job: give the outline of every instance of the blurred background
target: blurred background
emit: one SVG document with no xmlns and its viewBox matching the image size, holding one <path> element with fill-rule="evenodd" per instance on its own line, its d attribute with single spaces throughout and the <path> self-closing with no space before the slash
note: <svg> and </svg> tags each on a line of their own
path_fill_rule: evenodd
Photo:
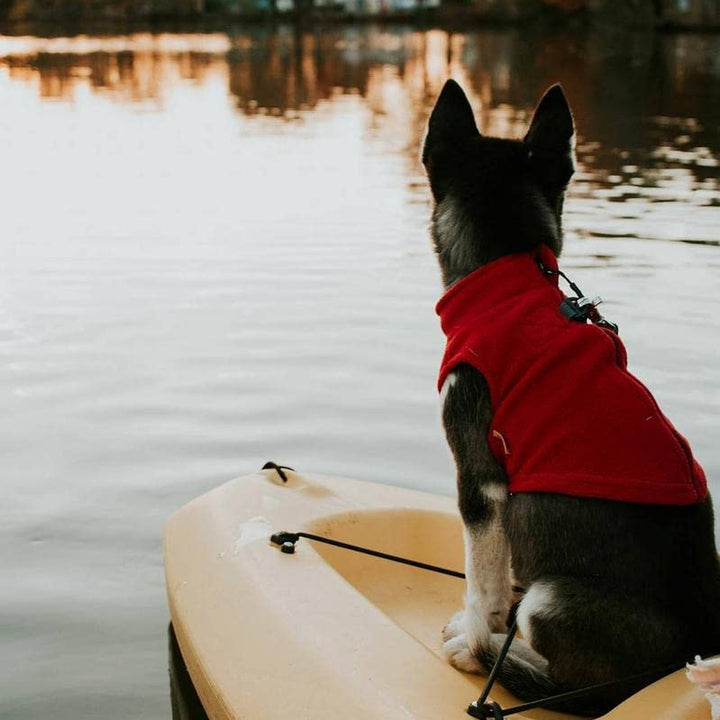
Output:
<svg viewBox="0 0 720 720">
<path fill-rule="evenodd" d="M 308 0 L 296 8 L 290 0 L 2 1 L 0 7 L 0 363 L 2 490 L 0 509 L 0 717 L 15 720 L 168 718 L 167 621 L 161 554 L 162 525 L 171 512 L 201 493 L 270 459 L 307 471 L 334 473 L 452 495 L 455 477 L 440 425 L 435 379 L 444 341 L 433 310 L 442 288 L 426 231 L 432 205 L 418 156 L 428 114 L 445 78 L 454 77 L 467 90 L 483 133 L 521 138 L 540 94 L 553 82 L 562 81 L 576 117 L 578 168 L 567 199 L 564 267 L 586 292 L 605 297 L 604 313 L 620 325 L 634 371 L 646 381 L 678 428 L 688 436 L 716 494 L 720 488 L 720 196 L 720 3 L 713 0 L 566 1 Z"/>
</svg>

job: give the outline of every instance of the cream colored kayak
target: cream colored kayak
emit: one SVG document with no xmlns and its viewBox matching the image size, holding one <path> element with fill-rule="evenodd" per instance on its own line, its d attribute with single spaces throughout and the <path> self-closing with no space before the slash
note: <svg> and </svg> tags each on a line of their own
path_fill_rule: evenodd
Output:
<svg viewBox="0 0 720 720">
<path fill-rule="evenodd" d="M 231 481 L 188 504 L 171 517 L 165 529 L 165 572 L 171 617 L 184 661 L 210 720 L 466 720 L 466 705 L 477 697 L 485 679 L 457 671 L 448 665 L 441 654 L 441 628 L 461 605 L 464 580 L 301 539 L 294 554 L 285 554 L 268 541 L 268 530 L 304 531 L 461 571 L 463 566 L 461 524 L 453 499 L 391 486 L 287 471 L 287 484 L 272 469 Z M 710 720 L 709 703 L 680 670 L 643 690 L 603 717 L 609 720 Z M 506 708 L 520 702 L 496 685 L 490 697 Z M 546 719 L 571 717 L 544 709 L 511 717 Z"/>
</svg>

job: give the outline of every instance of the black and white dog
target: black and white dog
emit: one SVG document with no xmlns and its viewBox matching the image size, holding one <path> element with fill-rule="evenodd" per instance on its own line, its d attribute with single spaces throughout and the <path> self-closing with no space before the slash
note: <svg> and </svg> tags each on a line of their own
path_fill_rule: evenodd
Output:
<svg viewBox="0 0 720 720">
<path fill-rule="evenodd" d="M 516 614 L 523 640 L 515 640 L 497 679 L 520 699 L 531 700 L 664 667 L 696 656 L 720 653 L 720 565 L 715 544 L 711 500 L 705 493 L 688 503 L 644 503 L 552 492 L 509 491 L 512 479 L 491 444 L 495 434 L 509 453 L 504 436 L 492 430 L 496 407 L 488 378 L 472 363 L 462 362 L 453 367 L 443 383 L 443 419 L 447 438 L 456 462 L 459 506 L 465 530 L 467 584 L 464 610 L 455 615 L 444 629 L 444 648 L 449 661 L 461 671 L 484 673 L 491 667 L 506 636 L 506 621 L 512 601 L 511 572 L 526 592 Z M 485 137 L 478 132 L 468 100 L 457 82 L 447 81 L 432 113 L 422 155 L 435 201 L 432 223 L 432 236 L 446 290 L 452 290 L 476 272 L 511 257 L 532 256 L 542 246 L 558 257 L 562 248 L 561 217 L 565 188 L 574 170 L 574 123 L 561 86 L 552 86 L 539 103 L 523 141 Z M 589 716 L 602 714 L 652 680 L 645 678 L 557 705 L 552 708 Z M 573 422 L 567 417 L 557 419 L 558 424 Z M 523 408 L 526 417 L 536 408 Z M 546 362 L 537 350 L 537 362 Z"/>
</svg>

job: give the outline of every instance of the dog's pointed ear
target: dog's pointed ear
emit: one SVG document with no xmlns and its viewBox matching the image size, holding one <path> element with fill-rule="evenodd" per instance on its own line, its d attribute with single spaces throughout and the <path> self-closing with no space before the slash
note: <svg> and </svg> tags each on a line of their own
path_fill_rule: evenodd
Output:
<svg viewBox="0 0 720 720">
<path fill-rule="evenodd" d="M 458 83 L 453 80 L 447 80 L 437 100 L 430 117 L 428 130 L 423 149 L 422 160 L 427 167 L 432 158 L 439 150 L 447 150 L 455 147 L 463 141 L 479 135 L 470 104 L 464 92 Z"/>
<path fill-rule="evenodd" d="M 528 131 L 524 140 L 534 165 L 541 171 L 548 174 L 547 179 L 554 184 L 566 185 L 574 171 L 574 154 L 575 134 L 573 118 L 567 99 L 560 85 L 556 84 L 548 89 L 540 101 L 535 111 Z"/>
<path fill-rule="evenodd" d="M 531 148 L 536 149 L 561 153 L 572 150 L 574 134 L 574 124 L 572 114 L 567 100 L 562 88 L 558 83 L 548 89 L 540 101 L 534 113 L 525 141 Z"/>
</svg>

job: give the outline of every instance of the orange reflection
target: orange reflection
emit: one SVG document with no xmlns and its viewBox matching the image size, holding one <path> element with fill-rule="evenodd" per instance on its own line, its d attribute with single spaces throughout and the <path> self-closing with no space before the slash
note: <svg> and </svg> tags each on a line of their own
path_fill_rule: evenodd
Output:
<svg viewBox="0 0 720 720">
<path fill-rule="evenodd" d="M 466 88 L 483 133 L 521 137 L 539 93 L 552 82 L 561 81 L 571 99 L 578 127 L 581 180 L 596 182 L 608 177 L 606 188 L 612 195 L 620 185 L 626 198 L 642 185 L 659 187 L 672 180 L 672 171 L 682 167 L 703 191 L 717 184 L 718 144 L 719 67 L 707 59 L 720 56 L 720 40 L 704 36 L 631 36 L 623 41 L 598 34 L 496 30 L 456 33 L 436 29 L 424 31 L 399 27 L 335 27 L 320 31 L 281 26 L 275 29 L 257 27 L 237 33 L 141 33 L 104 37 L 0 37 L 0 69 L 11 81 L 36 88 L 39 98 L 79 103 L 87 92 L 118 102 L 162 106 L 181 85 L 224 86 L 238 111 L 249 116 L 264 114 L 292 120 L 343 94 L 361 94 L 371 114 L 370 126 L 415 162 L 430 108 L 446 77 L 454 77 Z"/>
</svg>

